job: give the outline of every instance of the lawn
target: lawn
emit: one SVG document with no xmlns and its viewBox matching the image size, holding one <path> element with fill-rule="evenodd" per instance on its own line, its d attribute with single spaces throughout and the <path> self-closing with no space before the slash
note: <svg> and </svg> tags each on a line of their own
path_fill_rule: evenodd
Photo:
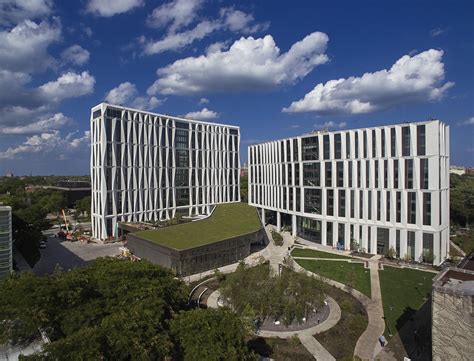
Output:
<svg viewBox="0 0 474 361">
<path fill-rule="evenodd" d="M 430 294 L 432 286 L 432 279 L 435 275 L 434 273 L 421 271 L 410 269 L 401 269 L 393 267 L 385 266 L 383 271 L 379 271 L 380 284 L 385 317 L 387 326 L 385 330 L 386 336 L 390 333 L 395 334 L 421 307 L 426 301 Z"/>
<path fill-rule="evenodd" d="M 370 274 L 370 270 L 364 268 L 363 264 L 357 264 L 339 261 L 319 260 L 314 260 L 294 259 L 298 264 L 304 268 L 314 273 L 316 273 L 322 276 L 342 283 L 350 286 L 350 281 L 352 276 L 353 289 L 354 288 L 371 298 Z"/>
<path fill-rule="evenodd" d="M 362 304 L 349 294 L 341 290 L 334 287 L 328 287 L 327 292 L 339 305 L 341 309 L 341 318 L 337 324 L 332 328 L 324 332 L 314 336 L 321 345 L 338 360 L 353 360 L 353 354 L 357 341 L 366 328 L 368 323 L 368 318 L 365 309 Z"/>
<path fill-rule="evenodd" d="M 308 257 L 321 258 L 342 259 L 350 259 L 351 257 L 321 251 L 317 250 L 307 249 L 296 248 L 292 251 L 291 255 L 294 257 Z"/>
<path fill-rule="evenodd" d="M 468 254 L 469 253 L 474 250 L 474 231 L 470 231 L 467 233 L 462 235 L 458 235 L 455 237 L 451 238 L 451 240 Z"/>
<path fill-rule="evenodd" d="M 153 230 L 141 231 L 133 234 L 140 237 L 165 246 L 180 250 L 187 249 L 239 236 L 258 231 L 262 227 L 255 208 L 243 203 L 218 204 L 211 217 L 198 221 L 176 225 L 157 230 Z"/>
</svg>

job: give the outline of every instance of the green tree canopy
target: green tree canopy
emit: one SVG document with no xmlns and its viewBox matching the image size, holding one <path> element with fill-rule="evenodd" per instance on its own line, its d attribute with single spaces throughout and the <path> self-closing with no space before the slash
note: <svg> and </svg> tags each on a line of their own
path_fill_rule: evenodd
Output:
<svg viewBox="0 0 474 361">
<path fill-rule="evenodd" d="M 237 316 L 234 312 L 228 309 L 198 309 L 186 312 L 181 312 L 178 317 L 174 318 L 171 323 L 171 328 L 173 336 L 178 339 L 177 343 L 179 346 L 176 350 L 175 358 L 180 360 L 193 361 L 197 361 L 204 360 L 208 361 L 231 360 L 258 360 L 257 356 L 249 350 L 246 343 L 249 336 L 248 329 L 242 319 Z"/>
<path fill-rule="evenodd" d="M 28 359 L 63 359 L 66 354 L 70 359 L 143 360 L 162 360 L 173 353 L 173 345 L 169 330 L 169 321 L 173 315 L 184 308 L 187 297 L 187 287 L 180 281 L 174 278 L 170 271 L 146 262 L 134 262 L 104 257 L 93 262 L 87 267 L 45 277 L 40 277 L 27 273 L 22 273 L 6 279 L 0 284 L 0 320 L 5 320 L 0 331 L 0 343 L 10 341 L 17 342 L 30 338 L 40 329 L 44 330 L 51 340 L 41 353 L 26 357 Z"/>
</svg>

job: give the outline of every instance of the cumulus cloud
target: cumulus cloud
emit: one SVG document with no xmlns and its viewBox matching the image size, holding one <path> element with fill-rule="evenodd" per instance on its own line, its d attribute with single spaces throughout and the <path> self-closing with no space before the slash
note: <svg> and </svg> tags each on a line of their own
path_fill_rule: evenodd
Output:
<svg viewBox="0 0 474 361">
<path fill-rule="evenodd" d="M 39 87 L 40 93 L 46 98 L 58 102 L 66 98 L 78 97 L 84 95 L 92 93 L 95 83 L 95 78 L 90 75 L 88 71 L 85 71 L 79 74 L 72 72 L 68 72 L 60 76 L 57 80 L 49 82 Z"/>
<path fill-rule="evenodd" d="M 76 155 L 78 150 L 82 150 L 86 151 L 90 142 L 90 132 L 88 131 L 84 132 L 81 136 L 75 138 L 75 133 L 70 133 L 64 136 L 58 131 L 56 130 L 49 132 L 27 137 L 26 141 L 19 145 L 14 147 L 10 147 L 4 151 L 0 153 L 0 159 L 9 159 L 7 160 L 27 158 L 29 160 L 34 159 L 32 156 L 42 157 L 47 156 L 52 156 L 52 159 L 57 159 L 59 153 L 62 159 L 66 159 L 72 155 Z"/>
<path fill-rule="evenodd" d="M 198 120 L 214 120 L 218 118 L 220 116 L 217 112 L 210 110 L 206 108 L 201 109 L 203 110 L 187 113 L 184 117 L 186 118 Z"/>
<path fill-rule="evenodd" d="M 1 127 L 0 130 L 0 134 L 8 134 L 12 135 L 25 134 L 35 134 L 57 129 L 59 129 L 66 125 L 72 124 L 72 120 L 61 113 L 55 113 L 57 114 L 43 116 L 27 124 L 21 125 Z"/>
<path fill-rule="evenodd" d="M 203 0 L 175 0 L 161 5 L 153 10 L 153 12 L 147 17 L 147 23 L 150 27 L 159 28 L 168 27 L 168 32 L 173 33 L 180 28 L 191 24 L 195 19 L 197 15 L 197 11 L 202 7 Z"/>
<path fill-rule="evenodd" d="M 0 3 L 0 25 L 14 25 L 21 21 L 28 19 L 34 19 L 39 17 L 48 15 L 52 12 L 53 0 L 2 0 Z"/>
<path fill-rule="evenodd" d="M 160 40 L 147 39 L 145 36 L 139 39 L 143 49 L 143 53 L 148 55 L 161 53 L 167 51 L 175 51 L 180 50 L 191 44 L 208 36 L 214 32 L 228 30 L 235 33 L 253 33 L 267 29 L 270 23 L 256 23 L 253 15 L 245 13 L 232 7 L 219 9 L 219 17 L 212 19 L 203 19 L 191 28 L 186 28 L 192 24 L 197 17 L 198 10 L 202 7 L 203 0 L 175 0 L 160 6 L 154 10 L 147 20 L 148 25 L 155 27 L 167 27 L 167 34 Z"/>
<path fill-rule="evenodd" d="M 314 127 L 316 129 L 332 129 L 339 128 L 339 129 L 343 128 L 347 126 L 347 122 L 344 121 L 342 122 L 327 121 L 321 124 L 315 124 Z"/>
<path fill-rule="evenodd" d="M 90 52 L 79 45 L 76 44 L 71 46 L 66 49 L 61 53 L 61 57 L 63 64 L 70 64 L 80 66 L 86 64 L 89 60 L 90 56 Z"/>
<path fill-rule="evenodd" d="M 468 118 L 468 119 L 464 121 L 459 123 L 459 125 L 474 125 L 474 117 L 472 117 Z"/>
<path fill-rule="evenodd" d="M 209 99 L 205 98 L 201 98 L 198 103 L 199 105 L 208 104 L 210 102 Z"/>
<path fill-rule="evenodd" d="M 441 99 L 455 83 L 449 82 L 444 82 L 445 74 L 442 59 L 443 51 L 431 49 L 414 56 L 405 55 L 397 61 L 391 68 L 364 74 L 360 77 L 343 78 L 317 84 L 313 90 L 305 95 L 303 99 L 292 102 L 289 107 L 283 108 L 283 112 L 313 112 L 321 114 L 352 114 L 369 113 L 387 109 L 397 105 L 423 101 L 435 101 Z"/>
<path fill-rule="evenodd" d="M 105 99 L 108 102 L 113 104 L 130 106 L 134 108 L 145 110 L 151 110 L 156 108 L 163 104 L 166 99 L 159 99 L 154 96 L 138 96 L 138 92 L 135 85 L 129 82 L 125 82 L 112 89 L 106 94 Z"/>
<path fill-rule="evenodd" d="M 125 13 L 137 7 L 140 7 L 144 5 L 144 0 L 89 0 L 86 7 L 87 11 L 95 15 L 105 17 L 110 17 L 119 14 Z"/>
<path fill-rule="evenodd" d="M 20 71 L 30 73 L 38 71 L 42 71 L 54 64 L 54 59 L 47 53 L 47 49 L 50 44 L 60 39 L 61 33 L 61 28 L 58 19 L 52 22 L 44 21 L 37 23 L 29 20 L 25 20 L 10 30 L 0 31 L 0 68 L 5 70 Z"/>
<path fill-rule="evenodd" d="M 317 66 L 327 62 L 328 58 L 325 52 L 328 41 L 328 36 L 320 32 L 315 32 L 292 45 L 288 52 L 282 54 L 276 45 L 272 36 L 268 35 L 263 38 L 244 37 L 234 42 L 228 50 L 221 50 L 205 55 L 181 59 L 157 71 L 158 78 L 148 90 L 149 95 L 160 93 L 165 94 L 191 94 L 230 91 L 237 91 L 274 88 L 280 86 L 294 83 L 304 77 Z"/>
</svg>

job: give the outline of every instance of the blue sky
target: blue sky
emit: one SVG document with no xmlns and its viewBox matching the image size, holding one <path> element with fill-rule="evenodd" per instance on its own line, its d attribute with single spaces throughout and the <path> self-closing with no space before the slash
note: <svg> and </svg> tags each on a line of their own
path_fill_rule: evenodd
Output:
<svg viewBox="0 0 474 361">
<path fill-rule="evenodd" d="M 474 167 L 474 25 L 474 3 L 470 1 L 399 1 L 395 2 L 367 1 L 254 1 L 184 0 L 162 1 L 138 0 L 84 0 L 80 1 L 38 0 L 3 0 L 0 4 L 0 175 L 12 171 L 17 174 L 89 174 L 89 109 L 104 100 L 158 112 L 240 125 L 242 161 L 246 159 L 247 145 L 306 133 L 315 128 L 345 129 L 435 118 L 443 120 L 451 126 L 451 163 Z"/>
</svg>

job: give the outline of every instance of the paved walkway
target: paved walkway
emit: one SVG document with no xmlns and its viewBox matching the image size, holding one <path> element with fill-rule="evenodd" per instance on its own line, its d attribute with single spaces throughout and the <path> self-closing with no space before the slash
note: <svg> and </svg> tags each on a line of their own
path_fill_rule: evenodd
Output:
<svg viewBox="0 0 474 361">
<path fill-rule="evenodd" d="M 311 335 L 300 335 L 299 338 L 302 344 L 313 356 L 316 360 L 321 361 L 335 361 L 336 359 Z"/>
<path fill-rule="evenodd" d="M 360 358 L 366 360 L 374 360 L 376 356 L 382 349 L 377 339 L 383 334 L 385 327 L 383 307 L 380 286 L 378 268 L 378 259 L 376 258 L 375 260 L 371 259 L 369 263 L 371 282 L 371 298 L 367 304 L 365 305 L 368 315 L 369 322 L 367 328 L 357 342 L 354 354 Z"/>
<path fill-rule="evenodd" d="M 464 257 L 466 256 L 466 254 L 463 249 L 462 249 L 456 244 L 452 241 L 450 241 L 450 245 L 454 248 Z"/>
</svg>

